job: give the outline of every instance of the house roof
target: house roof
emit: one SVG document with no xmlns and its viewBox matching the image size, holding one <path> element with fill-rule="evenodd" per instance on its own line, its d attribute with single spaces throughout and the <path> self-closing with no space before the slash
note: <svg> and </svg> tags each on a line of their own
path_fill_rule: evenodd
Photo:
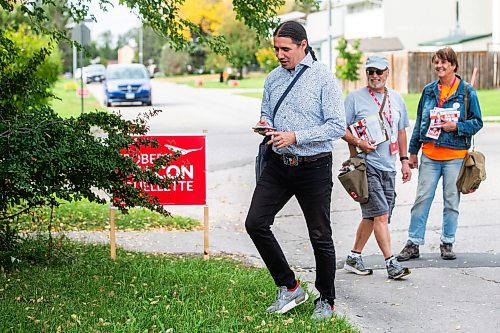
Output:
<svg viewBox="0 0 500 333">
<path fill-rule="evenodd" d="M 405 48 L 399 39 L 396 37 L 390 38 L 374 37 L 372 38 L 368 38 L 360 39 L 360 45 L 359 49 L 363 52 L 372 52 L 374 53 L 388 51 L 395 51 L 402 50 Z M 314 42 L 309 41 L 309 44 L 313 47 L 319 48 L 323 42 L 329 41 L 324 38 L 318 40 L 312 41 Z M 333 38 L 334 41 L 338 39 L 338 36 Z M 349 43 L 351 43 L 355 40 L 348 40 Z"/>
<path fill-rule="evenodd" d="M 298 21 L 303 20 L 306 18 L 307 14 L 302 12 L 296 11 L 291 11 L 293 12 L 286 13 L 278 16 L 278 17 L 280 20 L 280 22 L 291 21 Z"/>
<path fill-rule="evenodd" d="M 382 4 L 382 0 L 338 0 L 333 4 L 335 8 L 336 7 L 340 7 L 354 5 L 360 3 L 369 2 L 374 4 L 381 5 Z"/>
<path fill-rule="evenodd" d="M 492 32 L 488 34 L 472 35 L 453 35 L 438 39 L 437 39 L 430 41 L 418 43 L 419 46 L 441 46 L 459 44 L 475 40 L 492 36 Z"/>
<path fill-rule="evenodd" d="M 405 49 L 399 38 L 395 37 L 388 38 L 376 37 L 371 38 L 365 38 L 360 40 L 360 51 L 365 52 L 376 52 L 391 51 L 395 51 Z"/>
</svg>

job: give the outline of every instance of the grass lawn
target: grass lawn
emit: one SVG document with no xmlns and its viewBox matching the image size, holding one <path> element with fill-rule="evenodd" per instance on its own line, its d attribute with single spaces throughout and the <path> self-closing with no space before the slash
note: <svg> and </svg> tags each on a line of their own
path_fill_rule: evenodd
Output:
<svg viewBox="0 0 500 333">
<path fill-rule="evenodd" d="M 60 206 L 54 209 L 53 226 L 56 231 L 86 231 L 107 230 L 109 227 L 109 206 L 107 205 L 92 203 L 86 200 L 75 202 L 70 202 L 62 201 Z M 117 210 L 115 216 L 115 222 L 117 230 L 151 230 L 155 229 L 170 230 L 194 230 L 200 227 L 200 222 L 192 218 L 172 215 L 171 217 L 166 217 L 158 213 L 139 208 L 129 209 L 129 214 L 123 214 Z M 16 226 L 19 230 L 28 231 L 32 231 L 47 230 L 48 222 L 50 214 L 50 209 L 46 207 L 38 209 L 28 214 L 21 215 L 16 221 Z"/>
<path fill-rule="evenodd" d="M 261 92 L 245 92 L 241 93 L 236 93 L 239 95 L 250 97 L 261 99 L 262 99 L 263 93 Z"/>
<path fill-rule="evenodd" d="M 201 88 L 238 89 L 262 89 L 264 85 L 266 74 L 260 73 L 251 73 L 242 80 L 236 81 L 238 85 L 234 86 L 229 85 L 228 82 L 219 83 L 219 74 L 199 75 L 181 76 L 165 78 L 165 80 L 181 84 L 185 84 L 192 87 Z M 202 84 L 198 86 L 197 82 L 201 82 Z"/>
<path fill-rule="evenodd" d="M 500 116 L 500 109 L 497 105 L 500 100 L 500 90 L 481 90 L 477 92 L 480 105 L 483 117 L 490 116 Z M 405 102 L 408 112 L 410 119 L 415 119 L 419 100 L 421 95 L 420 93 L 416 93 L 412 94 L 403 94 L 402 96 Z M 240 95 L 262 99 L 262 92 L 243 92 L 238 94 Z"/>
<path fill-rule="evenodd" d="M 77 117 L 81 112 L 81 98 L 76 93 L 76 89 L 80 87 L 80 82 L 70 79 L 60 79 L 55 85 L 52 93 L 62 100 L 54 99 L 51 104 L 51 105 L 55 112 L 59 114 L 62 118 Z M 90 94 L 86 97 L 84 97 L 84 112 L 92 112 L 96 110 L 105 111 L 106 109 L 96 100 L 92 94 Z"/>
<path fill-rule="evenodd" d="M 17 268 L 0 272 L 0 332 L 7 332 L 243 332 L 357 332 L 341 317 L 318 323 L 309 318 L 314 307 L 311 300 L 283 315 L 265 315 L 265 309 L 274 300 L 275 290 L 273 282 L 266 270 L 248 267 L 232 260 L 214 257 L 207 261 L 197 257 L 187 257 L 155 255 L 118 251 L 118 261 L 109 260 L 109 249 L 102 245 L 83 245 L 70 242 L 71 248 L 66 249 L 65 260 L 41 264 L 28 264 L 25 260 L 15 264 Z M 40 245 L 34 245 L 35 250 L 30 249 L 26 243 L 26 251 L 34 252 Z"/>
<path fill-rule="evenodd" d="M 500 108 L 498 108 L 498 101 L 500 101 L 500 90 L 478 90 L 477 93 L 483 117 L 492 116 L 500 116 Z M 419 100 L 421 95 L 420 93 L 416 94 L 407 94 L 403 95 L 406 104 L 410 119 L 415 119 Z"/>
</svg>

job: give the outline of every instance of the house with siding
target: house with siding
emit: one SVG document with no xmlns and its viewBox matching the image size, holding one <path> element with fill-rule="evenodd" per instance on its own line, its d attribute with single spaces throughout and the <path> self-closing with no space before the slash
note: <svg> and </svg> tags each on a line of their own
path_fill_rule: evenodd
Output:
<svg viewBox="0 0 500 333">
<path fill-rule="evenodd" d="M 337 53 L 335 49 L 338 39 L 342 36 L 348 40 L 361 40 L 360 49 L 366 55 L 383 52 L 389 55 L 391 62 L 399 69 L 392 79 L 392 84 L 402 92 L 420 88 L 418 87 L 409 89 L 408 76 L 412 69 L 408 67 L 409 55 L 413 53 L 432 52 L 445 46 L 451 46 L 458 52 L 483 52 L 488 59 L 483 66 L 487 68 L 497 61 L 496 56 L 488 53 L 500 50 L 500 0 L 418 0 L 332 0 L 332 11 L 325 9 L 308 15 L 305 24 L 311 46 L 314 48 L 320 60 L 334 68 Z M 330 44 L 332 49 L 332 64 L 330 64 Z"/>
</svg>

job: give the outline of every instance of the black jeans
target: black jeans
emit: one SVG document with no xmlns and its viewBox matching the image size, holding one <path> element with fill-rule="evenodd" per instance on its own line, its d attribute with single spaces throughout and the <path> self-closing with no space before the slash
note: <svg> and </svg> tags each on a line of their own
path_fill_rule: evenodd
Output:
<svg viewBox="0 0 500 333">
<path fill-rule="evenodd" d="M 289 288 L 295 286 L 295 276 L 288 263 L 281 248 L 270 229 L 276 215 L 294 194 L 297 199 L 305 218 L 316 262 L 316 280 L 315 285 L 322 298 L 327 299 L 332 305 L 335 298 L 335 287 L 334 283 L 336 267 L 335 252 L 330 221 L 330 215 L 331 193 L 333 185 L 332 178 L 332 155 L 324 157 L 313 162 L 301 163 L 297 166 L 286 166 L 277 155 L 273 153 L 256 186 L 245 224 L 246 229 L 272 276 L 277 286 L 285 286 Z"/>
</svg>

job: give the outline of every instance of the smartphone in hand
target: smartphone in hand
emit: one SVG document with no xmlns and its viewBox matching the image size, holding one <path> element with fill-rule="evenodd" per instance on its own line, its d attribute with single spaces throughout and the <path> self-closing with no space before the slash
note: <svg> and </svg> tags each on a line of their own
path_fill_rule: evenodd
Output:
<svg viewBox="0 0 500 333">
<path fill-rule="evenodd" d="M 256 126 L 251 128 L 253 129 L 253 130 L 257 132 L 258 130 L 258 132 L 263 131 L 275 131 L 276 129 L 276 128 L 268 126 Z"/>
<path fill-rule="evenodd" d="M 252 127 L 252 128 L 254 132 L 264 136 L 266 136 L 268 132 L 272 131 L 276 131 L 276 128 L 268 126 L 254 126 L 256 127 Z"/>
</svg>

